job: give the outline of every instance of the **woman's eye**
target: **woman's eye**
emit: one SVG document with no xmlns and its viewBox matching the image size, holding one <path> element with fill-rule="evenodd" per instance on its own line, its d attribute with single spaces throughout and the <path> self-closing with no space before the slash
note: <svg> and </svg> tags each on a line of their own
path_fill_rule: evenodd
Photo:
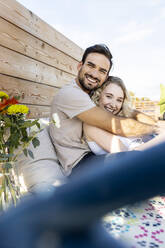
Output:
<svg viewBox="0 0 165 248">
<path fill-rule="evenodd" d="M 112 98 L 113 97 L 109 95 L 105 96 L 108 98 Z"/>
<path fill-rule="evenodd" d="M 105 75 L 107 72 L 103 71 L 105 70 L 100 70 L 101 73 Z"/>
</svg>

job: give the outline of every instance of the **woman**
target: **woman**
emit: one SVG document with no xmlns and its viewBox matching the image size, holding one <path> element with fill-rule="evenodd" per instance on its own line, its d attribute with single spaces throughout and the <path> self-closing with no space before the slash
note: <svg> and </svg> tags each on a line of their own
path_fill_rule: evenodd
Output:
<svg viewBox="0 0 165 248">
<path fill-rule="evenodd" d="M 120 78 L 116 77 L 110 76 L 104 84 L 96 91 L 92 97 L 93 101 L 99 106 L 103 109 L 112 113 L 116 115 L 135 118 L 136 120 L 153 125 L 156 121 L 149 116 L 142 113 L 131 108 L 130 100 L 129 95 L 123 82 Z M 84 124 L 84 135 L 87 142 L 92 152 L 98 155 L 109 153 L 113 153 L 117 152 L 133 150 L 133 149 L 140 150 L 144 149 L 161 141 L 162 137 L 155 138 L 151 143 L 151 140 L 148 144 L 144 144 L 144 141 L 151 139 L 155 136 L 153 135 L 145 137 L 128 138 L 114 135 L 108 132 L 96 127 Z"/>
<path fill-rule="evenodd" d="M 115 236 L 113 237 L 119 238 L 127 243 L 128 241 L 128 247 L 137 248 L 143 247 L 150 248 L 165 248 L 165 211 L 164 213 L 165 205 L 165 197 L 161 197 L 159 196 L 137 204 L 118 209 L 112 212 L 104 218 L 103 222 L 108 232 Z M 116 115 L 138 118 L 142 121 L 153 124 L 155 121 L 150 117 L 137 111 L 132 110 L 129 103 L 129 97 L 126 89 L 121 79 L 114 77 L 109 77 L 105 84 L 101 88 L 96 91 L 92 97 L 93 101 L 102 108 Z M 102 154 L 135 149 L 145 149 L 148 145 L 148 147 L 157 143 L 165 138 L 159 136 L 144 144 L 143 144 L 142 138 L 134 138 L 130 139 L 113 135 L 101 129 L 84 124 L 84 134 L 91 150 L 96 154 Z M 134 147 L 138 146 L 138 148 Z M 154 177 L 153 182 L 154 184 Z"/>
</svg>

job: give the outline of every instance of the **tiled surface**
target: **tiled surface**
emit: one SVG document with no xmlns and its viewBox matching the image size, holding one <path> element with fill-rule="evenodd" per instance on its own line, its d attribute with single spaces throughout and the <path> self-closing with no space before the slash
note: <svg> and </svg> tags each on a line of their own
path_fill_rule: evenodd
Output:
<svg viewBox="0 0 165 248">
<path fill-rule="evenodd" d="M 139 248 L 143 247 L 150 248 L 165 248 L 165 197 L 156 197 L 147 201 L 131 206 L 127 206 L 121 209 L 112 212 L 105 217 L 103 221 L 104 225 L 108 232 L 118 239 L 120 239 L 128 243 L 128 247 L 133 248 Z"/>
</svg>

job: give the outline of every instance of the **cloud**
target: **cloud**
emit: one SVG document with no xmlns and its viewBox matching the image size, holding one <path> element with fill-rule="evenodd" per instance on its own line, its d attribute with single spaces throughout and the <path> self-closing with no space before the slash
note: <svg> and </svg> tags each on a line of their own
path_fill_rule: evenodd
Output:
<svg viewBox="0 0 165 248">
<path fill-rule="evenodd" d="M 129 44 L 138 41 L 140 41 L 152 35 L 154 31 L 154 27 L 149 24 L 145 24 L 145 26 L 143 22 L 143 25 L 137 21 L 133 20 L 128 22 L 127 21 L 126 25 L 122 26 L 121 27 L 119 31 L 119 35 L 120 34 L 116 39 L 115 41 L 117 44 L 118 45 L 129 43 Z"/>
<path fill-rule="evenodd" d="M 151 35 L 154 31 L 155 30 L 149 29 L 142 29 L 144 30 L 139 30 L 129 33 L 126 34 L 122 36 L 117 38 L 116 41 L 118 45 L 121 44 L 126 43 L 130 43 L 142 40 Z"/>
<path fill-rule="evenodd" d="M 165 17 L 165 8 L 162 8 L 160 12 L 160 18 L 164 19 Z"/>
<path fill-rule="evenodd" d="M 64 35 L 78 45 L 82 48 L 85 49 L 89 46 L 98 43 L 103 43 L 105 42 L 105 38 L 101 36 L 100 35 L 100 34 L 95 32 L 94 30 L 92 33 L 92 30 L 87 31 L 83 31 L 80 29 L 75 28 L 77 27 L 72 28 L 72 31 L 66 24 L 65 26 L 60 24 L 53 24 L 52 26 L 58 31 Z"/>
<path fill-rule="evenodd" d="M 149 0 L 149 2 L 147 2 L 151 5 L 149 6 L 157 6 L 161 4 L 162 3 L 164 2 L 161 0 Z"/>
</svg>

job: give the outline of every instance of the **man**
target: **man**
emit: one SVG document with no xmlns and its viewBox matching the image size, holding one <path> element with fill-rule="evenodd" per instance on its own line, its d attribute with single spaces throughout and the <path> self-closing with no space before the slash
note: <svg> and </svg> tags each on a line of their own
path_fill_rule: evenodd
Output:
<svg viewBox="0 0 165 248">
<path fill-rule="evenodd" d="M 53 125 L 50 125 L 50 135 L 54 144 L 57 154 L 57 156 L 66 174 L 69 175 L 74 167 L 77 168 L 81 165 L 83 167 L 84 163 L 92 162 L 96 157 L 96 155 L 91 154 L 87 145 L 83 140 L 83 122 L 103 129 L 115 134 L 128 137 L 137 136 L 148 134 L 153 132 L 154 126 L 136 121 L 135 119 L 119 117 L 105 111 L 95 105 L 91 100 L 89 95 L 94 90 L 101 86 L 107 78 L 112 65 L 112 56 L 107 46 L 103 45 L 95 45 L 86 49 L 82 58 L 82 60 L 78 65 L 78 75 L 74 81 L 61 88 L 53 101 L 51 109 L 51 116 L 56 112 L 59 116 L 62 127 L 58 128 Z M 138 119 L 142 116 L 135 112 L 135 118 Z M 99 159 L 104 159 L 104 157 L 99 157 Z"/>
</svg>

